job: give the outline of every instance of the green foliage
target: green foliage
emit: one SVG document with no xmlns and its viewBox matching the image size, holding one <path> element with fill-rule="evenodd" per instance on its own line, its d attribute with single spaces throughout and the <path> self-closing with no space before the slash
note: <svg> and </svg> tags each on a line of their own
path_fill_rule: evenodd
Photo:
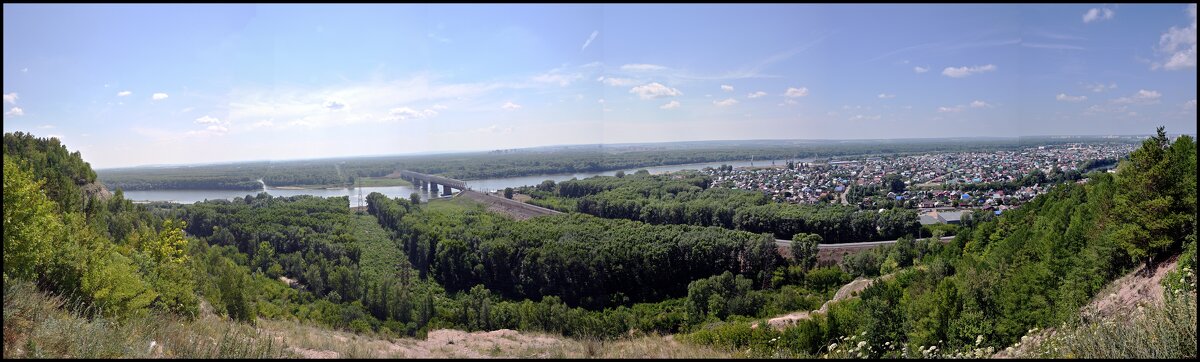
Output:
<svg viewBox="0 0 1200 362">
<path fill-rule="evenodd" d="M 88 163 L 83 161 L 81 155 L 78 151 L 72 153 L 56 138 L 37 138 L 30 134 L 19 132 L 5 133 L 3 155 L 20 158 L 32 173 L 35 179 L 44 182 L 44 189 L 48 197 L 56 203 L 63 212 L 81 211 L 86 201 L 83 190 L 80 186 L 94 182 L 97 176 Z"/>
<path fill-rule="evenodd" d="M 816 265 L 817 259 L 818 247 L 822 240 L 821 235 L 811 234 L 797 234 L 792 236 L 792 243 L 790 248 L 794 263 L 800 266 L 805 270 L 809 270 Z"/>
<path fill-rule="evenodd" d="M 51 247 L 55 240 L 61 237 L 62 227 L 61 222 L 55 215 L 57 208 L 42 191 L 42 184 L 34 181 L 32 174 L 24 167 L 5 154 L 3 171 L 4 239 L 4 273 L 5 277 L 24 278 L 32 278 L 42 272 L 50 261 L 53 251 Z"/>
</svg>

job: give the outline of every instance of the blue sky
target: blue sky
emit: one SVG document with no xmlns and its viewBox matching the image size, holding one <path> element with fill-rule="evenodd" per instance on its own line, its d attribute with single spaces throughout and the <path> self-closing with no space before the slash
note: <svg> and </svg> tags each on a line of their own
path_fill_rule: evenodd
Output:
<svg viewBox="0 0 1200 362">
<path fill-rule="evenodd" d="M 58 137 L 97 167 L 331 157 L 513 148 L 565 144 L 745 139 L 855 139 L 974 136 L 1147 134 L 1161 124 L 1171 133 L 1196 133 L 1196 7 L 1190 5 L 365 5 L 4 5 L 3 129 Z"/>
</svg>

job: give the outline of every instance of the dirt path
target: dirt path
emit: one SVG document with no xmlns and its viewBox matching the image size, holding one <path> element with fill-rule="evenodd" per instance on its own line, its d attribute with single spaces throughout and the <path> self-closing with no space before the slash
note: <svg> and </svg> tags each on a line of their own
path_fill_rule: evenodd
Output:
<svg viewBox="0 0 1200 362">
<path fill-rule="evenodd" d="M 823 304 L 818 310 L 793 312 L 785 315 L 773 318 L 768 320 L 768 325 L 777 330 L 782 330 L 789 326 L 794 325 L 801 320 L 810 319 L 815 314 L 822 313 L 826 313 L 830 304 L 853 297 L 868 287 L 877 279 L 891 278 L 894 274 L 889 274 L 876 278 L 859 278 L 841 287 L 835 294 L 833 298 Z M 756 328 L 758 324 L 754 324 L 751 328 Z"/>
<path fill-rule="evenodd" d="M 468 190 L 459 193 L 456 197 L 464 197 L 484 204 L 490 210 L 507 214 L 518 220 L 522 220 L 538 216 L 546 215 L 561 214 L 561 212 L 500 197 Z"/>
</svg>

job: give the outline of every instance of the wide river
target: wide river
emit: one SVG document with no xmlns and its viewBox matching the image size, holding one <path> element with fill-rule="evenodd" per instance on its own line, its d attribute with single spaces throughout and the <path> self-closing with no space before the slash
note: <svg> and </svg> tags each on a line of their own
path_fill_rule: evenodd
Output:
<svg viewBox="0 0 1200 362">
<path fill-rule="evenodd" d="M 389 197 L 407 197 L 416 191 L 424 200 L 435 196 L 412 187 L 399 186 L 373 187 L 291 190 L 268 187 L 264 190 L 256 191 L 234 190 L 154 190 L 124 191 L 125 198 L 136 202 L 165 201 L 189 204 L 205 200 L 224 199 L 231 199 L 235 197 L 243 197 L 265 191 L 272 196 L 281 197 L 300 195 L 310 195 L 322 197 L 333 197 L 348 196 L 350 207 L 358 206 L 360 191 L 363 198 L 373 192 L 379 192 Z M 563 181 L 575 178 L 582 179 L 598 175 L 613 176 L 620 170 L 597 173 L 579 173 L 542 175 L 474 180 L 465 181 L 471 189 L 483 192 L 501 190 L 507 187 L 515 187 L 536 185 L 546 180 Z M 655 166 L 621 170 L 628 174 L 644 169 L 653 174 L 672 172 L 687 169 L 699 170 L 708 167 L 718 167 L 723 164 L 731 165 L 735 167 L 781 165 L 786 164 L 787 160 L 733 161 Z M 808 162 L 812 159 L 799 159 L 798 162 Z"/>
</svg>

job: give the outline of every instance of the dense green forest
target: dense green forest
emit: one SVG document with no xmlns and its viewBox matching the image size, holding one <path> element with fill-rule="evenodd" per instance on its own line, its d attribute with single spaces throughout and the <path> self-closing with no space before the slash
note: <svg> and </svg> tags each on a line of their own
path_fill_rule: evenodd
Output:
<svg viewBox="0 0 1200 362">
<path fill-rule="evenodd" d="M 270 162 L 263 161 L 213 165 L 125 168 L 99 171 L 100 180 L 111 189 L 139 190 L 158 189 L 225 189 L 248 190 L 261 189 L 260 178 L 269 186 L 331 186 L 352 185 L 359 177 L 380 177 L 401 169 L 465 180 L 585 172 L 595 172 L 653 166 L 758 159 L 824 158 L 868 154 L 903 154 L 908 153 L 1014 149 L 1034 144 L 1044 145 L 1081 142 L 1125 142 L 1120 140 L 1089 137 L 1077 138 L 1050 138 L 1028 137 L 1015 139 L 928 139 L 860 141 L 785 141 L 673 143 L 629 146 L 579 147 L 559 150 L 545 149 L 526 149 L 506 151 L 410 156 L 394 156 Z"/>
<path fill-rule="evenodd" d="M 780 239 L 790 239 L 794 235 L 803 233 L 820 235 L 826 243 L 837 243 L 882 240 L 893 240 L 906 235 L 917 236 L 921 228 L 917 214 L 913 211 L 904 209 L 862 210 L 855 206 L 833 205 L 800 205 L 774 202 L 759 192 L 718 187 L 712 187 L 712 177 L 693 172 L 679 172 L 668 175 L 655 175 L 640 172 L 629 175 L 597 176 L 581 180 L 569 180 L 558 183 L 546 182 L 538 186 L 521 188 L 521 192 L 530 195 L 532 204 L 567 212 L 576 211 L 601 217 L 637 220 L 653 224 L 678 224 L 721 227 L 758 233 L 769 233 Z"/>
</svg>

